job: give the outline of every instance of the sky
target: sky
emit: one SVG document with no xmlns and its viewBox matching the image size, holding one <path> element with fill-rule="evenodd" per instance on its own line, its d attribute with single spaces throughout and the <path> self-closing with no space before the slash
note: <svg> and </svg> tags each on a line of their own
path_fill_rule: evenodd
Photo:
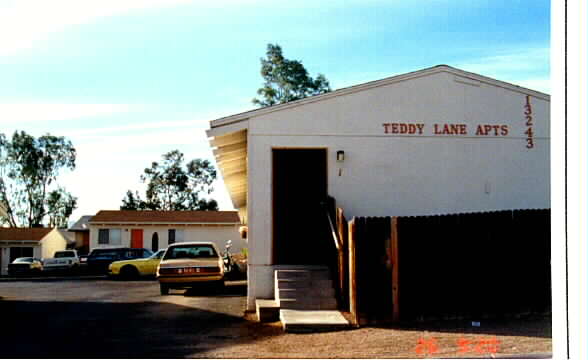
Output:
<svg viewBox="0 0 588 360">
<path fill-rule="evenodd" d="M 542 0 L 427 0 L 419 1 L 381 0 L 315 1 L 301 0 L 287 3 L 268 0 L 221 0 L 209 1 L 177 0 L 0 0 L 0 132 L 10 136 L 19 129 L 37 137 L 47 133 L 68 138 L 77 150 L 76 169 L 59 175 L 58 183 L 78 198 L 78 206 L 69 221 L 107 209 L 118 209 L 127 190 L 144 190 L 139 178 L 144 169 L 163 154 L 175 149 L 182 151 L 187 159 L 200 158 L 214 160 L 205 132 L 211 120 L 256 108 L 251 102 L 263 82 L 259 66 L 268 43 L 279 44 L 286 58 L 300 60 L 313 77 L 320 73 L 326 76 L 333 90 L 441 64 L 448 65 L 550 94 L 550 2 Z M 219 202 L 221 210 L 232 210 L 232 205 L 220 177 L 211 196 Z"/>
</svg>

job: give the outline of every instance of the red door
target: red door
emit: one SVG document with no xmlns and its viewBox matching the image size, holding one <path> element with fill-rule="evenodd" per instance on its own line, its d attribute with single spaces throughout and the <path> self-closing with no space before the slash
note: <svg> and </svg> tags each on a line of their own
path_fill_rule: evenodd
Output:
<svg viewBox="0 0 588 360">
<path fill-rule="evenodd" d="M 143 230 L 141 229 L 132 229 L 131 232 L 131 248 L 143 248 Z"/>
<path fill-rule="evenodd" d="M 89 232 L 83 232 L 82 235 L 82 243 L 83 241 L 82 247 L 89 248 Z"/>
</svg>

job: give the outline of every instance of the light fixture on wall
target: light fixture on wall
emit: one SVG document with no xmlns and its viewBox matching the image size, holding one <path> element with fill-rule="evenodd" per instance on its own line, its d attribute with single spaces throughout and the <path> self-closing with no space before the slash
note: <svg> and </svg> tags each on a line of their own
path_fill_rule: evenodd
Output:
<svg viewBox="0 0 588 360">
<path fill-rule="evenodd" d="M 338 150 L 336 153 L 336 161 L 340 163 L 342 163 L 345 159 L 345 154 L 343 150 Z M 339 168 L 338 172 L 338 176 L 341 176 L 342 174 L 342 168 Z"/>
</svg>

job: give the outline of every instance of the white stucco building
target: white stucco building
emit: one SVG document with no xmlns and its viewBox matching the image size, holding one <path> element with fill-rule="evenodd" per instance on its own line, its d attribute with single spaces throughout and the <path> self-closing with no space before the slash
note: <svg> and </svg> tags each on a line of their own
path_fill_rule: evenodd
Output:
<svg viewBox="0 0 588 360">
<path fill-rule="evenodd" d="M 198 241 L 207 241 L 214 242 L 218 249 L 222 251 L 227 241 L 232 240 L 232 253 L 239 253 L 243 247 L 247 247 L 246 241 L 239 234 L 240 221 L 236 211 L 139 211 L 117 210 L 101 210 L 89 220 L 89 241 L 90 251 L 96 248 L 119 247 L 146 248 L 155 251 L 166 248 L 170 244 L 177 242 Z"/>
<path fill-rule="evenodd" d="M 7 275 L 7 266 L 15 259 L 19 257 L 52 258 L 55 252 L 66 249 L 67 239 L 57 228 L 4 228 L 0 227 L 0 275 Z"/>
<path fill-rule="evenodd" d="M 435 67 L 359 85 L 285 104 L 264 108 L 211 121 L 207 134 L 233 204 L 248 227 L 249 249 L 249 281 L 248 308 L 253 309 L 255 298 L 271 298 L 273 294 L 272 270 L 282 264 L 312 264 L 320 261 L 320 248 L 316 247 L 315 231 L 321 211 L 317 204 L 327 195 L 334 197 L 349 219 L 354 216 L 398 216 L 444 214 L 496 210 L 550 208 L 550 188 L 549 95 L 440 64 Z"/>
</svg>

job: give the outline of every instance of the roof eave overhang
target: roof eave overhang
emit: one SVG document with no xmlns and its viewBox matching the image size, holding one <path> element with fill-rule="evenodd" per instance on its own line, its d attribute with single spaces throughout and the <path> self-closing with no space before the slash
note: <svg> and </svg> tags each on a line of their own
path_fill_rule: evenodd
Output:
<svg viewBox="0 0 588 360">
<path fill-rule="evenodd" d="M 211 124 L 211 129 L 207 130 L 207 135 L 220 172 L 234 207 L 238 209 L 245 207 L 247 203 L 247 196 L 248 180 L 247 171 L 248 145 L 247 134 L 249 122 L 249 117 L 237 117 L 230 121 L 226 121 L 217 125 Z"/>
<path fill-rule="evenodd" d="M 40 240 L 0 240 L 0 246 L 3 246 L 15 244 L 21 245 L 22 244 L 39 244 L 42 239 Z"/>
<path fill-rule="evenodd" d="M 195 226 L 209 226 L 224 225 L 222 226 L 231 225 L 239 225 L 241 222 L 166 222 L 144 221 L 98 221 L 96 222 L 91 222 L 90 224 L 91 226 L 110 225 L 144 225 L 163 226 L 172 225 Z"/>
</svg>

